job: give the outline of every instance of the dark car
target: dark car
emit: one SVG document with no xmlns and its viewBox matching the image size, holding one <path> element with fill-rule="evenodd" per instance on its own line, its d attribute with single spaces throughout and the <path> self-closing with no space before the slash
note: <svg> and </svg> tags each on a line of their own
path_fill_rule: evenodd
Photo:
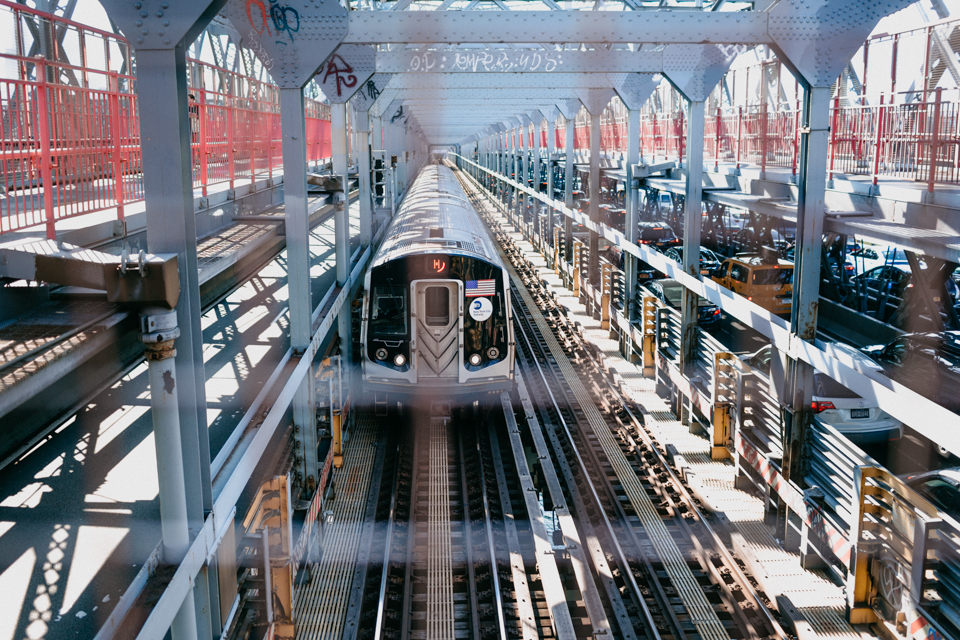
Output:
<svg viewBox="0 0 960 640">
<path fill-rule="evenodd" d="M 898 297 L 902 296 L 903 290 L 908 286 L 911 279 L 909 268 L 905 269 L 901 266 L 893 265 L 882 265 L 871 269 L 854 277 L 852 280 L 855 286 L 859 285 L 872 292 L 886 292 L 894 294 Z"/>
<path fill-rule="evenodd" d="M 700 275 L 711 276 L 718 271 L 721 265 L 721 261 L 715 253 L 709 249 L 702 247 L 700 249 Z M 682 262 L 683 251 L 683 247 L 673 247 L 664 252 L 666 257 L 677 262 Z"/>
<path fill-rule="evenodd" d="M 862 348 L 861 351 L 879 363 L 886 375 L 926 397 L 956 413 L 960 412 L 960 331 L 942 331 L 938 332 L 906 334 L 885 345 L 875 345 Z"/>
<path fill-rule="evenodd" d="M 645 285 L 661 302 L 670 307 L 676 309 L 680 309 L 683 286 L 674 279 L 662 279 L 649 282 Z M 712 332 L 719 328 L 721 317 L 721 311 L 719 307 L 706 299 L 700 298 L 697 322 L 702 329 Z"/>
<path fill-rule="evenodd" d="M 904 479 L 908 485 L 937 508 L 953 518 L 960 520 L 960 468 L 950 468 L 925 472 L 904 477 Z"/>
<path fill-rule="evenodd" d="M 649 245 L 660 251 L 664 251 L 671 247 L 679 246 L 681 243 L 670 226 L 661 222 L 654 222 L 647 221 L 638 223 L 637 244 Z"/>
</svg>

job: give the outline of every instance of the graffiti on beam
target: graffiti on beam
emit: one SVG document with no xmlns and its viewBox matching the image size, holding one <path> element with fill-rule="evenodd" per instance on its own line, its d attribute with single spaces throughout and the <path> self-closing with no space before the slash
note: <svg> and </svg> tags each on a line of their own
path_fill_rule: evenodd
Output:
<svg viewBox="0 0 960 640">
<path fill-rule="evenodd" d="M 300 19 L 298 11 L 291 5 L 281 6 L 278 0 L 269 0 L 270 7 L 269 13 L 262 0 L 246 0 L 246 13 L 251 29 L 251 40 L 255 40 L 253 34 L 261 35 L 265 32 L 270 36 L 281 38 L 285 35 L 290 41 L 294 43 L 294 33 L 298 33 L 300 26 Z M 276 44 L 288 44 L 283 40 L 276 40 Z M 263 63 L 264 58 L 258 55 Z"/>
<path fill-rule="evenodd" d="M 563 64 L 562 54 L 557 52 L 523 51 L 498 52 L 494 51 L 460 52 L 452 53 L 427 51 L 413 56 L 410 61 L 408 71 L 415 72 L 446 71 L 475 72 L 530 72 L 534 71 L 553 72 Z"/>
<path fill-rule="evenodd" d="M 377 88 L 373 78 L 367 81 L 365 85 L 360 87 L 358 91 L 363 97 L 372 102 L 378 99 L 381 93 Z"/>
<path fill-rule="evenodd" d="M 248 40 L 244 43 L 254 54 L 261 62 L 264 68 L 269 71 L 272 70 L 274 62 L 268 53 L 256 39 L 256 31 L 252 30 L 249 35 Z"/>
<path fill-rule="evenodd" d="M 321 84 L 326 85 L 328 79 L 331 75 L 334 76 L 337 96 L 342 96 L 342 87 L 353 88 L 357 83 L 357 76 L 353 74 L 353 69 L 338 53 L 331 56 L 326 66 L 326 71 Z"/>
<path fill-rule="evenodd" d="M 270 0 L 270 15 L 275 29 L 278 35 L 282 35 L 285 31 L 292 43 L 294 40 L 293 34 L 299 31 L 300 23 L 299 15 L 297 10 L 290 6 L 283 6 L 279 5 L 278 0 Z"/>
</svg>

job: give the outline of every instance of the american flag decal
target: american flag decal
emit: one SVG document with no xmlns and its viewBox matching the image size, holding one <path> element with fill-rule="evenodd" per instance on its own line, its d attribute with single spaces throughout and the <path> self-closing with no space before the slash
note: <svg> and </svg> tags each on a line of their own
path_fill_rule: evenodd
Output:
<svg viewBox="0 0 960 640">
<path fill-rule="evenodd" d="M 496 281 L 492 279 L 484 280 L 465 281 L 465 297 L 470 297 L 493 296 L 496 292 Z"/>
</svg>

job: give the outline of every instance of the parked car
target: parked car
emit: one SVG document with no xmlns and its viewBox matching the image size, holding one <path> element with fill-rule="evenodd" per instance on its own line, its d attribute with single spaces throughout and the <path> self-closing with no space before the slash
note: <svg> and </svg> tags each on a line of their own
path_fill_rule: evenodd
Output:
<svg viewBox="0 0 960 640">
<path fill-rule="evenodd" d="M 938 509 L 955 519 L 960 520 L 960 468 L 945 469 L 935 470 L 907 476 L 903 478 L 907 485 L 916 491 Z"/>
<path fill-rule="evenodd" d="M 683 285 L 672 279 L 660 279 L 646 283 L 646 287 L 664 304 L 675 309 L 680 309 Z M 700 327 L 711 332 L 719 328 L 721 317 L 721 311 L 719 307 L 706 299 L 701 298 L 699 302 L 697 322 Z"/>
<path fill-rule="evenodd" d="M 775 314 L 786 315 L 791 312 L 793 292 L 793 263 L 780 259 L 776 250 L 765 247 L 761 254 L 739 254 L 724 261 L 713 280 Z"/>
<path fill-rule="evenodd" d="M 854 286 L 866 287 L 869 291 L 886 291 L 900 297 L 911 279 L 911 273 L 909 268 L 898 265 L 884 265 L 875 267 L 852 278 Z"/>
<path fill-rule="evenodd" d="M 662 222 L 642 221 L 638 223 L 638 231 L 637 240 L 638 244 L 649 245 L 660 251 L 664 251 L 669 248 L 680 245 L 681 243 L 670 226 Z"/>
<path fill-rule="evenodd" d="M 960 349 L 960 330 L 906 334 L 885 345 L 874 345 L 862 348 L 861 352 L 877 361 L 882 367 L 885 374 L 911 389 L 956 413 L 960 413 Z"/>
<path fill-rule="evenodd" d="M 719 270 L 721 263 L 720 259 L 714 252 L 707 248 L 700 247 L 700 275 L 711 276 Z M 665 251 L 666 257 L 677 262 L 682 262 L 683 250 L 683 246 L 679 247 L 673 247 Z"/>
<path fill-rule="evenodd" d="M 834 428 L 856 445 L 882 444 L 902 438 L 903 427 L 902 423 L 880 408 L 873 402 L 865 399 L 825 374 L 814 371 L 814 392 L 812 398 L 812 408 L 817 420 Z M 752 354 L 741 359 L 750 366 L 766 376 L 770 376 L 773 349 L 770 344 Z M 882 372 L 880 365 L 851 346 L 840 343 L 830 343 L 827 349 L 845 354 L 855 359 L 862 368 Z"/>
</svg>

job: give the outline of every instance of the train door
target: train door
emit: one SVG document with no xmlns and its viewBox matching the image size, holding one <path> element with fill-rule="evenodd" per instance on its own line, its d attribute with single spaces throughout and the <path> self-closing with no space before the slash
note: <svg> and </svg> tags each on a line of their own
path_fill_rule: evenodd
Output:
<svg viewBox="0 0 960 640">
<path fill-rule="evenodd" d="M 415 300 L 416 320 L 416 368 L 418 380 L 433 378 L 458 378 L 460 366 L 460 324 L 462 294 L 459 281 L 441 280 L 443 281 L 417 281 L 413 283 Z"/>
</svg>

